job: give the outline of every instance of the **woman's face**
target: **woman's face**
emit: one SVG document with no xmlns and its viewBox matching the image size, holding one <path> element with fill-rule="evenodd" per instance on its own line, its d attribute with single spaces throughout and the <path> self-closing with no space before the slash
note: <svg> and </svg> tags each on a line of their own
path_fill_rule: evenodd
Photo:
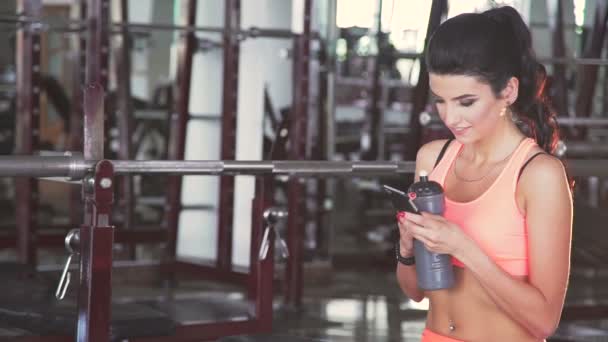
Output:
<svg viewBox="0 0 608 342">
<path fill-rule="evenodd" d="M 454 135 L 456 139 L 463 143 L 469 143 L 493 135 L 500 123 L 505 121 L 502 115 L 506 104 L 506 100 L 497 98 L 489 85 L 480 81 L 476 77 L 460 75 L 441 75 L 430 73 L 430 89 L 440 117 Z"/>
</svg>

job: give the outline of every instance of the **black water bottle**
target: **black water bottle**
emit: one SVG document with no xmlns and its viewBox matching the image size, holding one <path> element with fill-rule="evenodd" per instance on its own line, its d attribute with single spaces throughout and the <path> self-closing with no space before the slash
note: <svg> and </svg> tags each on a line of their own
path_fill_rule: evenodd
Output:
<svg viewBox="0 0 608 342">
<path fill-rule="evenodd" d="M 453 268 L 450 255 L 431 252 L 426 248 L 422 242 L 414 239 L 414 248 L 418 285 L 421 289 L 429 291 L 451 288 L 454 283 L 454 279 Z M 418 212 L 426 212 L 438 215 L 443 215 L 445 208 L 444 191 L 440 184 L 429 180 L 426 172 L 421 171 L 419 181 L 412 184 L 408 190 L 408 194 L 413 205 Z"/>
</svg>

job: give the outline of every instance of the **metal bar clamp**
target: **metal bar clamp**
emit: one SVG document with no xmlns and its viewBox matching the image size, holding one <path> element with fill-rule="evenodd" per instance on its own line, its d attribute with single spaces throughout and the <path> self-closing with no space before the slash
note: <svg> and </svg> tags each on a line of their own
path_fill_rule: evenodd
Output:
<svg viewBox="0 0 608 342">
<path fill-rule="evenodd" d="M 276 207 L 270 207 L 265 210 L 263 214 L 264 219 L 266 223 L 266 228 L 265 228 L 260 248 L 259 257 L 260 260 L 265 260 L 267 256 L 269 247 L 270 246 L 269 235 L 271 230 L 274 230 L 275 236 L 279 243 L 279 247 L 281 255 L 284 259 L 289 257 L 289 251 L 287 245 L 285 241 L 281 236 L 278 229 L 276 229 L 276 225 L 279 221 L 283 220 L 288 217 L 288 212 L 284 209 Z"/>
</svg>

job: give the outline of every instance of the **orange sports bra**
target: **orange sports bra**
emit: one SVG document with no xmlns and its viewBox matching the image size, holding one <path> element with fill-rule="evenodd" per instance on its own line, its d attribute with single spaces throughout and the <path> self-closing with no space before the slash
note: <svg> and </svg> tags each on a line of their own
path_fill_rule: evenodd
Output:
<svg viewBox="0 0 608 342">
<path fill-rule="evenodd" d="M 445 211 L 444 216 L 449 220 L 459 225 L 466 234 L 473 239 L 492 260 L 504 270 L 513 276 L 523 276 L 528 275 L 528 246 L 526 220 L 517 206 L 515 194 L 520 171 L 527 162 L 526 156 L 537 143 L 532 139 L 526 138 L 519 145 L 509 159 L 505 167 L 487 190 L 475 199 L 467 202 L 460 202 L 452 201 L 446 195 Z M 435 181 L 444 186 L 446 176 L 453 166 L 455 160 L 463 145 L 454 139 L 449 145 L 442 158 L 430 174 L 429 179 Z M 452 263 L 457 266 L 464 267 L 463 263 L 452 257 Z"/>
</svg>

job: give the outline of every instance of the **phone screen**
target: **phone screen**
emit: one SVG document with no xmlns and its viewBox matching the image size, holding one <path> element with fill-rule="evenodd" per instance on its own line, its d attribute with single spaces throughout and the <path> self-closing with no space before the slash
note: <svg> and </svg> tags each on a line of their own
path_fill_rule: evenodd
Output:
<svg viewBox="0 0 608 342">
<path fill-rule="evenodd" d="M 412 213 L 417 213 L 417 210 L 414 209 L 411 204 L 407 192 L 403 191 L 387 185 L 383 185 L 383 189 L 386 194 L 390 197 L 392 204 L 396 211 L 404 211 Z"/>
</svg>

